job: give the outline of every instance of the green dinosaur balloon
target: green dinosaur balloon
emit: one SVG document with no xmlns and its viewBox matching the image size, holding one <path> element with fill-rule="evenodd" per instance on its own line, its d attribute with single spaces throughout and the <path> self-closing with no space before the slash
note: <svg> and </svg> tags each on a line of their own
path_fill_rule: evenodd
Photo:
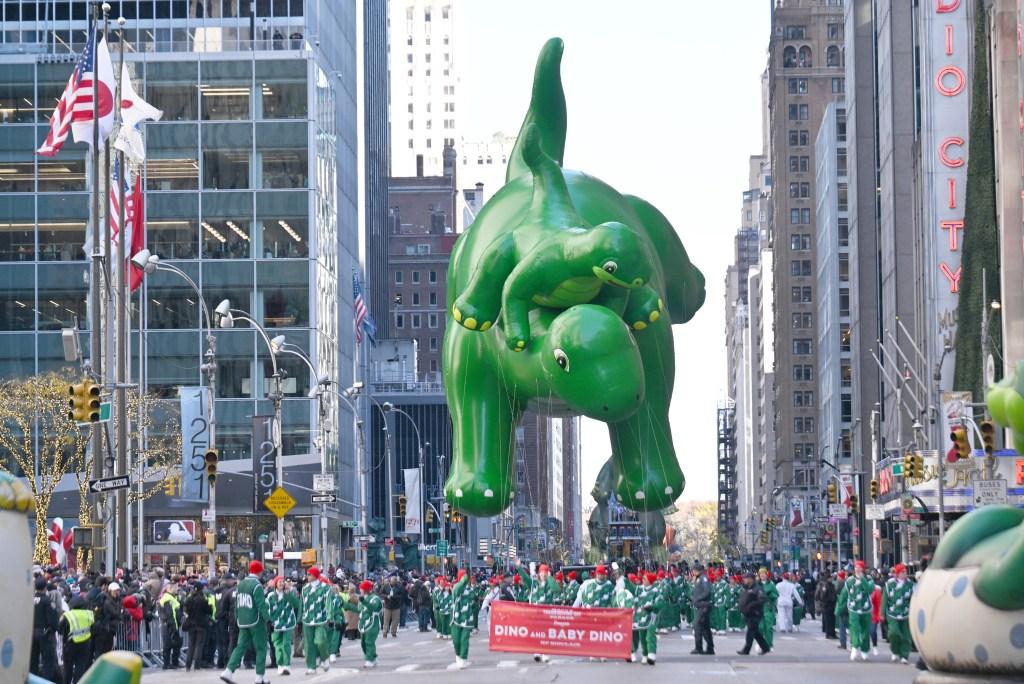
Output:
<svg viewBox="0 0 1024 684">
<path fill-rule="evenodd" d="M 453 466 L 445 488 L 447 500 L 459 509 L 478 516 L 495 515 L 507 507 L 514 492 L 514 430 L 525 409 L 584 415 L 608 423 L 612 447 L 613 479 L 617 499 L 634 510 L 658 510 L 680 496 L 685 483 L 672 444 L 668 413 L 674 379 L 672 324 L 687 322 L 704 303 L 704 276 L 691 263 L 673 227 L 659 211 L 642 199 L 622 194 L 594 177 L 561 168 L 566 132 L 565 102 L 559 71 L 563 42 L 553 38 L 542 49 L 537 65 L 530 107 L 510 160 L 506 185 L 486 204 L 471 227 L 455 243 L 449 267 L 447 304 L 452 318 L 444 338 L 443 363 L 446 391 L 454 426 Z"/>
</svg>

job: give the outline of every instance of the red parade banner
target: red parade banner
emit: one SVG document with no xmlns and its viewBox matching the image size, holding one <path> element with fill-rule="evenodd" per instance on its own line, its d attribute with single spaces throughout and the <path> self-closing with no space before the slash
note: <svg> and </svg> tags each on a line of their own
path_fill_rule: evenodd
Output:
<svg viewBox="0 0 1024 684">
<path fill-rule="evenodd" d="M 626 659 L 630 657 L 632 646 L 632 611 L 628 609 L 600 608 L 576 608 L 561 606 L 534 605 L 505 601 L 496 601 L 491 604 L 489 647 L 491 651 Z"/>
</svg>

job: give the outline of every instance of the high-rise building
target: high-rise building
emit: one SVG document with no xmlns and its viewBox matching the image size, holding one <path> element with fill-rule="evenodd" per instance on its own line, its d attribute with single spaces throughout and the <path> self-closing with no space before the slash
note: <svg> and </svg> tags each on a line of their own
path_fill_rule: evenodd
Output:
<svg viewBox="0 0 1024 684">
<path fill-rule="evenodd" d="M 442 175 L 444 147 L 455 147 L 459 139 L 457 123 L 458 81 L 456 52 L 455 9 L 453 0 L 389 0 L 390 22 L 390 39 L 391 175 L 401 177 Z"/>
<path fill-rule="evenodd" d="M 841 98 L 844 88 L 843 55 L 843 3 L 836 0 L 781 0 L 772 8 L 772 34 L 769 47 L 769 70 L 772 178 L 774 186 L 771 237 L 773 250 L 775 367 L 774 388 L 775 445 L 774 472 L 767 475 L 774 483 L 761 505 L 778 515 L 786 511 L 800 471 L 816 466 L 818 388 L 816 331 L 815 238 L 818 227 L 815 209 L 815 141 L 828 104 Z M 848 190 L 842 185 L 838 192 L 843 196 Z"/>
<path fill-rule="evenodd" d="M 145 124 L 147 160 L 143 168 L 148 248 L 195 279 L 211 310 L 224 298 L 272 332 L 307 352 L 319 371 L 346 388 L 352 384 L 354 348 L 351 274 L 358 266 L 355 101 L 356 18 L 353 3 L 127 0 L 113 5 L 126 18 L 124 55 L 138 93 L 165 113 L 161 121 Z M 12 378 L 68 368 L 61 350 L 61 328 L 86 325 L 86 283 L 89 267 L 82 247 L 91 204 L 87 187 L 88 147 L 69 141 L 54 159 L 38 157 L 34 151 L 88 36 L 88 3 L 3 1 L 4 32 L 0 32 L 0 111 L 4 120 L 0 142 L 7 171 L 0 180 L 0 377 Z M 217 440 L 221 461 L 217 500 L 218 554 L 235 565 L 262 551 L 257 539 L 264 533 L 276 542 L 276 519 L 267 511 L 253 511 L 252 442 L 254 416 L 270 414 L 271 359 L 258 332 L 240 323 L 235 330 L 217 330 Z M 174 273 L 159 271 L 146 277 L 131 322 L 137 328 L 141 309 L 146 334 L 130 336 L 135 375 L 141 349 L 143 388 L 176 406 L 179 387 L 204 384 L 202 313 L 194 290 Z M 282 354 L 277 363 L 285 371 L 282 436 L 286 482 L 308 487 L 321 466 L 313 441 L 319 431 L 317 405 L 307 396 L 317 383 L 301 360 Z M 161 492 L 146 501 L 142 555 L 146 565 L 205 566 L 206 556 L 195 546 L 171 543 L 150 523 L 168 517 L 200 527 L 200 504 L 185 504 Z M 288 563 L 297 568 L 300 549 L 319 547 L 318 507 L 294 489 L 299 505 L 290 512 L 283 543 Z M 342 485 L 340 499 L 354 502 L 354 429 L 335 429 L 326 434 L 327 467 Z M 50 513 L 77 518 L 77 488 L 72 488 Z M 328 549 L 335 561 L 352 540 L 331 524 Z M 353 416 L 344 405 L 328 399 L 331 425 L 353 425 Z M 119 51 L 117 31 L 108 36 L 115 62 Z M 351 518 L 354 511 L 346 505 L 329 516 Z"/>
</svg>

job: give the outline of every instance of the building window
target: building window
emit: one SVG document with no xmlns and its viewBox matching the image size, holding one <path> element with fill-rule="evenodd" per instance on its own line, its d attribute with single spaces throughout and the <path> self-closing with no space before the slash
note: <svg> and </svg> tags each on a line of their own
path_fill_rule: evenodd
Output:
<svg viewBox="0 0 1024 684">
<path fill-rule="evenodd" d="M 851 342 L 852 332 L 848 323 L 843 323 L 840 328 L 840 353 L 847 353 L 851 352 Z"/>
<path fill-rule="evenodd" d="M 852 395 L 848 394 L 841 394 L 841 422 L 848 423 L 852 421 Z"/>
<path fill-rule="evenodd" d="M 430 292 L 429 295 L 429 305 L 432 306 L 436 306 L 437 304 L 437 293 L 435 292 Z"/>
<path fill-rule="evenodd" d="M 420 314 L 412 314 L 411 319 L 412 328 L 417 329 L 421 327 L 421 318 Z"/>
<path fill-rule="evenodd" d="M 827 38 L 830 40 L 841 40 L 841 29 L 842 25 L 838 23 L 829 23 L 827 26 Z"/>
<path fill-rule="evenodd" d="M 403 282 L 403 272 L 400 270 L 396 270 L 394 276 L 394 281 L 396 285 L 401 285 Z"/>
<path fill-rule="evenodd" d="M 404 328 L 404 315 L 400 313 L 396 315 L 396 328 L 400 329 Z"/>
<path fill-rule="evenodd" d="M 797 40 L 805 38 L 806 31 L 806 27 L 802 25 L 791 25 L 785 27 L 785 31 L 784 35 L 786 40 Z"/>
<path fill-rule="evenodd" d="M 841 67 L 841 55 L 839 47 L 835 45 L 830 45 L 826 50 L 826 65 L 829 67 Z"/>
<path fill-rule="evenodd" d="M 838 211 L 843 212 L 848 211 L 848 185 L 845 183 L 839 183 L 837 187 L 837 207 Z"/>
<path fill-rule="evenodd" d="M 438 347 L 438 337 L 431 337 L 429 341 L 429 345 L 430 351 L 437 351 Z"/>
<path fill-rule="evenodd" d="M 852 368 L 849 360 L 843 360 L 841 364 L 841 387 L 846 388 L 852 388 Z"/>
<path fill-rule="evenodd" d="M 791 289 L 791 303 L 812 303 L 812 286 L 793 286 Z"/>
<path fill-rule="evenodd" d="M 805 199 L 810 197 L 810 184 L 807 182 L 801 182 L 800 185 L 800 195 L 799 195 L 801 199 Z"/>
<path fill-rule="evenodd" d="M 420 296 L 419 292 L 413 292 L 412 297 L 412 305 L 415 306 L 419 306 L 420 304 Z"/>
<path fill-rule="evenodd" d="M 801 208 L 801 224 L 805 225 L 810 224 L 811 220 L 810 215 L 810 208 Z"/>
<path fill-rule="evenodd" d="M 838 262 L 839 264 L 839 277 L 840 281 L 849 281 L 849 253 L 840 253 Z"/>
<path fill-rule="evenodd" d="M 791 251 L 809 251 L 811 246 L 809 234 L 795 234 L 791 236 Z"/>
<path fill-rule="evenodd" d="M 797 66 L 797 52 L 795 47 L 791 46 L 785 46 L 783 53 L 783 64 L 784 68 L 792 68 Z"/>
<path fill-rule="evenodd" d="M 841 317 L 850 315 L 850 292 L 848 288 L 840 288 L 839 293 L 839 314 Z"/>
<path fill-rule="evenodd" d="M 833 94 L 841 94 L 845 92 L 845 78 L 839 77 L 835 77 L 831 79 L 832 91 Z"/>
<path fill-rule="evenodd" d="M 797 277 L 806 276 L 812 276 L 811 261 L 807 259 L 802 259 L 800 260 L 791 260 L 791 276 Z"/>
<path fill-rule="evenodd" d="M 793 340 L 793 355 L 808 355 L 812 353 L 812 344 L 810 338 L 798 338 Z"/>
<path fill-rule="evenodd" d="M 420 275 L 419 271 L 413 271 L 412 274 L 412 283 L 415 284 L 419 284 L 420 282 Z"/>
<path fill-rule="evenodd" d="M 428 328 L 438 328 L 438 317 L 436 313 L 432 313 L 428 315 Z"/>
<path fill-rule="evenodd" d="M 804 78 L 789 78 L 787 84 L 788 94 L 806 94 L 808 91 L 808 79 Z"/>
<path fill-rule="evenodd" d="M 794 433 L 799 434 L 809 434 L 814 433 L 814 417 L 794 417 Z"/>
<path fill-rule="evenodd" d="M 840 247 L 847 247 L 849 244 L 849 229 L 848 218 L 842 217 L 837 219 L 838 235 L 838 242 Z"/>
<path fill-rule="evenodd" d="M 792 208 L 790 211 L 790 225 L 798 225 L 800 222 L 800 208 Z"/>
<path fill-rule="evenodd" d="M 812 328 L 813 322 L 813 314 L 810 312 L 798 312 L 791 315 L 793 329 L 808 329 Z"/>
<path fill-rule="evenodd" d="M 810 68 L 813 66 L 813 62 L 811 54 L 811 50 L 809 46 L 802 46 L 799 50 L 797 63 L 800 68 Z"/>
<path fill-rule="evenodd" d="M 790 146 L 807 146 L 809 143 L 809 132 L 806 130 L 799 130 L 795 129 L 789 131 L 789 142 Z"/>
<path fill-rule="evenodd" d="M 803 364 L 793 365 L 793 380 L 796 382 L 813 382 L 813 366 Z"/>
<path fill-rule="evenodd" d="M 810 165 L 808 156 L 789 156 L 789 171 L 793 173 L 803 172 L 807 172 Z"/>
<path fill-rule="evenodd" d="M 836 134 L 838 142 L 846 142 L 846 113 L 845 109 L 837 109 L 836 114 Z"/>
<path fill-rule="evenodd" d="M 437 282 L 437 272 L 432 270 L 429 273 L 428 279 L 429 283 L 433 284 Z"/>
</svg>

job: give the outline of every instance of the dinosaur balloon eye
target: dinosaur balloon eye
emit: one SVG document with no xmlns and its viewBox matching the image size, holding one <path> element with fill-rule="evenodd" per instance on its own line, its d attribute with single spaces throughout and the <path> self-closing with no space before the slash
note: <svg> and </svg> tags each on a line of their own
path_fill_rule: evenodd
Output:
<svg viewBox="0 0 1024 684">
<path fill-rule="evenodd" d="M 569 361 L 568 357 L 564 351 L 560 349 L 555 349 L 553 353 L 557 364 L 566 372 L 569 373 Z"/>
<path fill-rule="evenodd" d="M 610 274 L 614 274 L 618 268 L 617 264 L 613 261 L 607 261 L 602 266 L 603 270 Z"/>
</svg>

